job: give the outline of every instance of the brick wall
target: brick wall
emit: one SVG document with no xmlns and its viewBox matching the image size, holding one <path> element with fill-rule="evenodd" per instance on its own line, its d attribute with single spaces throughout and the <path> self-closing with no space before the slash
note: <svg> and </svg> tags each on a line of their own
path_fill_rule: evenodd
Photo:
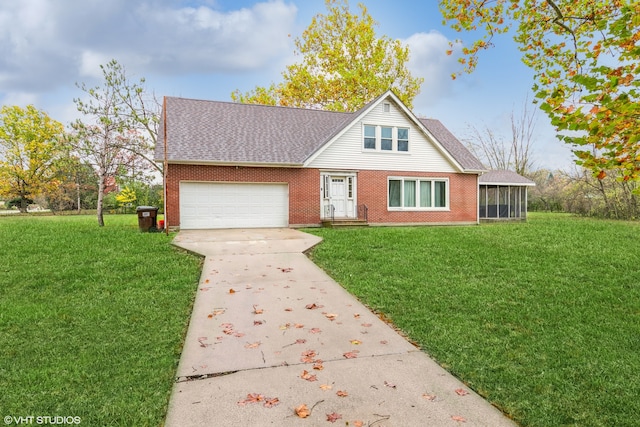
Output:
<svg viewBox="0 0 640 427">
<path fill-rule="evenodd" d="M 370 223 L 438 223 L 477 222 L 477 175 L 383 171 L 368 171 L 364 170 L 357 173 L 357 203 L 368 205 L 368 218 Z M 179 181 L 216 182 L 289 183 L 289 223 L 300 225 L 320 224 L 320 171 L 316 169 L 223 166 L 184 165 L 171 164 L 168 169 L 167 214 L 168 226 L 179 226 Z M 388 176 L 417 177 L 449 177 L 450 211 L 419 212 L 403 211 L 387 211 L 387 180 Z"/>
<path fill-rule="evenodd" d="M 393 171 L 359 171 L 358 176 L 358 204 L 366 204 L 368 208 L 368 219 L 370 223 L 442 223 L 477 222 L 477 194 L 478 190 L 477 175 L 434 173 L 401 172 Z M 387 207 L 387 181 L 389 176 L 398 177 L 414 177 L 437 178 L 444 177 L 449 179 L 449 211 L 389 211 Z"/>
<path fill-rule="evenodd" d="M 289 183 L 289 224 L 320 224 L 320 172 L 316 169 L 253 167 L 215 166 L 170 164 L 168 169 L 167 180 L 167 214 L 168 226 L 178 227 L 180 218 L 179 181 L 214 182 L 280 183 Z"/>
</svg>

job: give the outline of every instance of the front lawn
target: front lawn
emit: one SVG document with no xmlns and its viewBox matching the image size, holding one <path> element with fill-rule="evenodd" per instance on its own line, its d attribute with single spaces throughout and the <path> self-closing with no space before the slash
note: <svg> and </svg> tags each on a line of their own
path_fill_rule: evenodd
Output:
<svg viewBox="0 0 640 427">
<path fill-rule="evenodd" d="M 307 230 L 324 238 L 324 242 L 313 251 L 312 258 L 349 291 L 392 322 L 447 369 L 524 426 L 636 426 L 640 421 L 640 265 L 640 223 L 603 221 L 550 214 L 532 214 L 527 224 L 496 224 L 466 227 L 420 227 L 332 229 Z"/>
<path fill-rule="evenodd" d="M 139 233 L 134 215 L 105 217 L 106 226 L 99 229 L 95 216 L 0 217 L 0 415 L 17 417 L 38 416 L 80 417 L 82 426 L 157 426 L 163 421 L 200 273 L 200 260 L 196 257 L 182 253 L 169 244 L 170 238 L 162 234 Z"/>
</svg>

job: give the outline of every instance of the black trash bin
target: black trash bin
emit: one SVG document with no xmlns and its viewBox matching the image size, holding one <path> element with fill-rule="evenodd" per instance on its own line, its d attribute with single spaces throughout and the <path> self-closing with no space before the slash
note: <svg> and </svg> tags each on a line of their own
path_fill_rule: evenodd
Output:
<svg viewBox="0 0 640 427">
<path fill-rule="evenodd" d="M 138 216 L 138 220 L 139 230 L 142 232 L 157 231 L 157 213 L 159 209 L 158 207 L 150 206 L 137 206 L 136 211 Z"/>
</svg>

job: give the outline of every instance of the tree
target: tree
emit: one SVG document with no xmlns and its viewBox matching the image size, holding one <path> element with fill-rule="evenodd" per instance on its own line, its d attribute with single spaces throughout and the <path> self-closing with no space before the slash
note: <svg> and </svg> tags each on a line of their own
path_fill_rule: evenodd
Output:
<svg viewBox="0 0 640 427">
<path fill-rule="evenodd" d="M 470 73 L 476 66 L 480 51 L 491 47 L 494 36 L 508 31 L 514 22 L 518 27 L 514 38 L 523 54 L 523 62 L 535 71 L 533 87 L 541 107 L 559 132 L 559 139 L 574 146 L 578 164 L 590 169 L 599 179 L 603 179 L 610 170 L 617 170 L 620 181 L 640 180 L 640 81 L 637 77 L 640 73 L 640 2 L 624 0 L 498 0 L 489 2 L 482 0 L 441 0 L 440 7 L 445 19 L 457 31 L 483 31 L 482 37 L 463 50 L 462 62 Z"/>
<path fill-rule="evenodd" d="M 104 78 L 104 87 L 89 88 L 83 83 L 78 85 L 88 96 L 88 100 L 75 99 L 78 110 L 87 116 L 87 122 L 77 120 L 73 125 L 75 132 L 74 142 L 75 149 L 82 159 L 93 166 L 97 173 L 98 183 L 97 217 L 99 226 L 104 226 L 103 209 L 104 191 L 107 180 L 114 179 L 117 175 L 133 169 L 141 170 L 141 160 L 148 166 L 161 172 L 161 168 L 153 161 L 150 154 L 157 140 L 157 129 L 159 121 L 158 104 L 153 100 L 149 100 L 143 87 L 144 79 L 137 83 L 132 83 L 127 77 L 124 68 L 114 60 L 101 67 Z"/>
<path fill-rule="evenodd" d="M 33 105 L 28 105 L 25 109 L 18 106 L 4 106 L 0 111 L 0 195 L 19 200 L 19 208 L 21 212 L 27 212 L 28 201 L 33 199 L 51 187 L 56 185 L 57 164 L 60 160 L 64 143 L 64 128 L 62 124 L 52 119 L 45 113 L 36 109 Z"/>
<path fill-rule="evenodd" d="M 377 24 L 369 14 L 364 4 L 359 4 L 360 16 L 350 13 L 347 0 L 326 0 L 327 15 L 316 15 L 301 37 L 295 40 L 296 54 L 302 55 L 302 62 L 289 65 L 283 73 L 284 82 L 267 88 L 258 87 L 244 95 L 237 90 L 231 94 L 233 101 L 239 102 L 321 109 L 335 111 L 355 111 L 391 88 L 405 104 L 411 107 L 413 99 L 419 92 L 423 78 L 413 78 L 406 67 L 410 51 L 398 40 L 393 40 L 385 36 L 377 37 L 374 28 Z"/>
<path fill-rule="evenodd" d="M 512 110 L 510 118 L 511 130 L 511 137 L 506 139 L 494 132 L 490 127 L 486 126 L 482 130 L 470 125 L 471 136 L 466 139 L 467 144 L 473 153 L 491 169 L 498 170 L 512 170 L 521 175 L 526 176 L 531 172 L 533 167 L 532 150 L 533 139 L 536 122 L 535 112 L 531 112 L 528 107 L 528 100 L 524 101 L 521 113 L 519 114 Z"/>
</svg>

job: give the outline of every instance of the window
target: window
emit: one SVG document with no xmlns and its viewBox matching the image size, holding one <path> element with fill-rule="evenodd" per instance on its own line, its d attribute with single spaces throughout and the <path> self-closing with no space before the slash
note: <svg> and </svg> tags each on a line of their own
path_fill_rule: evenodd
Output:
<svg viewBox="0 0 640 427">
<path fill-rule="evenodd" d="M 388 103 L 383 103 L 383 110 L 385 113 L 389 113 L 390 111 L 390 104 Z"/>
<path fill-rule="evenodd" d="M 388 207 L 396 210 L 400 209 L 415 210 L 427 210 L 448 208 L 448 181 L 445 179 L 437 179 L 429 180 L 406 178 L 391 178 L 388 182 Z"/>
<path fill-rule="evenodd" d="M 397 137 L 397 149 L 398 151 L 407 152 L 408 150 L 409 136 L 409 129 L 407 128 L 398 128 L 397 131 L 398 132 Z"/>
<path fill-rule="evenodd" d="M 390 151 L 407 153 L 409 150 L 409 128 L 400 128 L 387 126 L 363 125 L 363 148 L 366 150 L 374 150 L 390 152 Z"/>
<path fill-rule="evenodd" d="M 376 126 L 366 125 L 364 127 L 364 148 L 367 149 L 376 149 Z"/>
<path fill-rule="evenodd" d="M 353 198 L 353 189 L 354 191 L 353 185 L 354 181 L 352 176 L 349 176 L 347 179 L 347 184 L 348 198 L 351 199 Z"/>
<path fill-rule="evenodd" d="M 381 149 L 387 151 L 391 151 L 393 148 L 393 128 L 389 127 L 381 127 Z"/>
</svg>

